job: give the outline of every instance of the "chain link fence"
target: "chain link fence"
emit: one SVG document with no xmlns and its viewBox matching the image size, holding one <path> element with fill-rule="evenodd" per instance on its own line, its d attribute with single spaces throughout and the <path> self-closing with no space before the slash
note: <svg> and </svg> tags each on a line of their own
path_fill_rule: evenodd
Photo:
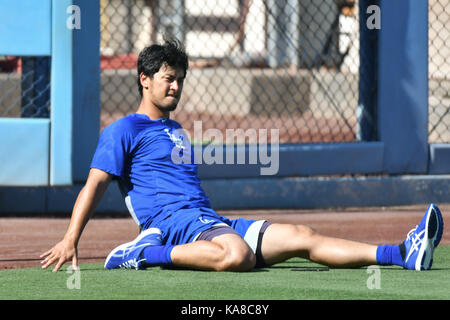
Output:
<svg viewBox="0 0 450 320">
<path fill-rule="evenodd" d="M 0 56 L 0 117 L 15 118 L 48 118 L 50 111 L 50 58 L 46 57 L 27 57 L 5 56 Z"/>
<path fill-rule="evenodd" d="M 216 128 L 221 130 L 232 129 L 279 129 L 280 143 L 356 141 L 359 74 L 359 24 L 358 5 L 354 1 L 316 0 L 220 0 L 101 0 L 101 128 L 113 121 L 136 110 L 140 101 L 136 83 L 136 63 L 138 53 L 147 45 L 159 42 L 165 37 L 175 37 L 183 43 L 190 58 L 190 66 L 179 105 L 171 117 L 179 122 L 192 134 L 194 121 L 202 121 L 202 129 Z"/>
<path fill-rule="evenodd" d="M 450 143 L 450 30 L 448 26 L 450 25 L 450 4 L 448 0 L 429 0 L 429 143 Z"/>
<path fill-rule="evenodd" d="M 202 121 L 203 130 L 210 128 L 262 129 L 279 128 L 281 143 L 356 141 L 358 92 L 359 76 L 359 17 L 357 1 L 328 0 L 324 1 L 302 0 L 263 1 L 259 0 L 101 0 L 101 128 L 136 110 L 140 99 L 136 85 L 136 62 L 139 51 L 149 44 L 162 41 L 164 36 L 174 36 L 182 41 L 190 57 L 190 67 L 181 102 L 173 117 L 192 133 L 194 121 Z M 0 117 L 50 117 L 50 59 L 43 57 L 22 57 L 0 56 Z M 450 143 L 450 30 L 446 27 L 450 22 L 450 4 L 445 0 L 429 0 L 429 143 Z"/>
</svg>

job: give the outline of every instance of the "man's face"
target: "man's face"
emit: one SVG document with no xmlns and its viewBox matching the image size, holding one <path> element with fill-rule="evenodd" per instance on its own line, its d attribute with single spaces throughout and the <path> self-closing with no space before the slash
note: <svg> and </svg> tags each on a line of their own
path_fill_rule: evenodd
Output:
<svg viewBox="0 0 450 320">
<path fill-rule="evenodd" d="M 158 72 L 154 74 L 152 78 L 146 76 L 149 97 L 152 104 L 162 111 L 171 111 L 175 110 L 181 96 L 185 75 L 183 70 L 174 68 L 165 64 L 163 64 Z"/>
</svg>

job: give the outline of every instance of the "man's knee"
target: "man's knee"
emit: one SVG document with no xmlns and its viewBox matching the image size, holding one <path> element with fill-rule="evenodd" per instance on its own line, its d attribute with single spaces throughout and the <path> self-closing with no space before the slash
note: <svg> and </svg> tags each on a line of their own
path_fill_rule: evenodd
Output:
<svg viewBox="0 0 450 320">
<path fill-rule="evenodd" d="M 256 263 L 256 257 L 250 249 L 246 250 L 236 249 L 232 249 L 227 251 L 224 255 L 222 262 L 219 266 L 218 271 L 248 271 L 254 268 Z"/>
<path fill-rule="evenodd" d="M 254 268 L 256 263 L 256 256 L 250 248 L 242 238 L 241 241 L 226 241 L 221 244 L 220 260 L 217 266 L 216 271 L 248 271 Z"/>
</svg>

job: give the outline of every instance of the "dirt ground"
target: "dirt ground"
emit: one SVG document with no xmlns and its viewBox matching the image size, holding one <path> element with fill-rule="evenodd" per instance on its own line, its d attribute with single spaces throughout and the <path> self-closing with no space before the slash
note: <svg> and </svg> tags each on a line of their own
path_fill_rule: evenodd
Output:
<svg viewBox="0 0 450 320">
<path fill-rule="evenodd" d="M 219 214 L 232 218 L 239 217 L 246 217 L 250 219 L 265 219 L 277 223 L 286 223 L 305 224 L 325 235 L 377 244 L 390 243 L 398 243 L 404 240 L 408 231 L 417 225 L 425 212 L 427 205 L 419 206 L 388 208 L 370 208 L 339 210 L 260 210 L 238 211 L 218 211 Z M 68 225 L 69 218 L 27 217 L 9 217 L 0 218 L 0 269 L 6 269 L 28 267 L 35 267 L 40 265 L 39 255 L 50 248 L 63 237 Z M 79 263 L 103 262 L 108 253 L 119 244 L 130 241 L 138 235 L 138 228 L 131 217 L 108 217 L 104 212 L 93 217 L 86 227 L 78 246 Z M 450 220 L 450 205 L 440 205 L 444 218 L 444 222 Z M 440 244 L 450 244 L 450 231 L 444 225 L 444 234 Z"/>
</svg>

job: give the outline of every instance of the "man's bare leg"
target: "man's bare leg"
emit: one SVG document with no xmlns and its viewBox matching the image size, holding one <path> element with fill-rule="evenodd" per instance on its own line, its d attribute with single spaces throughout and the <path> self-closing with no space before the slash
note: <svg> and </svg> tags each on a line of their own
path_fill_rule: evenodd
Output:
<svg viewBox="0 0 450 320">
<path fill-rule="evenodd" d="M 376 264 L 376 256 L 377 246 L 358 242 L 324 236 L 303 225 L 275 224 L 271 224 L 266 230 L 263 237 L 261 251 L 266 264 L 270 265 L 281 262 L 293 257 L 299 257 L 308 259 L 314 262 L 336 268 L 351 267 L 359 267 Z"/>
<path fill-rule="evenodd" d="M 255 265 L 256 259 L 251 249 L 241 237 L 235 234 L 224 234 L 216 237 L 209 241 L 201 240 L 186 244 L 176 246 L 172 249 L 171 256 L 172 262 L 175 266 L 184 267 L 192 269 L 204 270 L 227 271 L 250 271 Z"/>
</svg>

